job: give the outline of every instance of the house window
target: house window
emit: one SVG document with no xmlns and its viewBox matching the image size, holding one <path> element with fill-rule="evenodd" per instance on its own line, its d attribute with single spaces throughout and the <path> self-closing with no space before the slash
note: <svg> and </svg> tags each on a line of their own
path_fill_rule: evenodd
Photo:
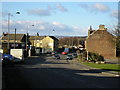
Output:
<svg viewBox="0 0 120 90">
<path fill-rule="evenodd" d="M 25 45 L 25 44 L 21 44 L 23 48 Z"/>
<path fill-rule="evenodd" d="M 15 44 L 16 47 L 18 47 L 18 44 Z"/>
<path fill-rule="evenodd" d="M 15 44 L 15 47 L 18 47 L 19 45 L 20 44 Z M 11 47 L 14 47 L 14 44 L 11 44 Z"/>
<path fill-rule="evenodd" d="M 11 44 L 11 47 L 14 47 L 14 44 Z"/>
<path fill-rule="evenodd" d="M 48 46 L 53 46 L 53 43 L 49 43 Z"/>
</svg>

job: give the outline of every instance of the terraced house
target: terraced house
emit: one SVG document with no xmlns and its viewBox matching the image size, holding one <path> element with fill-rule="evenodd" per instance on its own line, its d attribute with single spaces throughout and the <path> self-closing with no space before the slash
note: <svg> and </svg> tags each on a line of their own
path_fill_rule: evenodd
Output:
<svg viewBox="0 0 120 90">
<path fill-rule="evenodd" d="M 25 49 L 26 47 L 26 43 L 27 45 L 29 43 L 30 45 L 29 40 L 26 36 L 26 34 L 9 34 L 5 33 L 7 34 L 3 33 L 2 38 L 1 36 L 2 48 L 4 52 L 4 53 L 8 53 L 8 49 L 14 49 L 12 48 L 19 49 Z M 27 44 L 26 42 L 26 37 L 27 38 Z"/>
<path fill-rule="evenodd" d="M 111 34 L 107 31 L 107 27 L 106 29 L 104 25 L 99 25 L 99 29 L 97 30 L 92 30 L 91 26 L 90 29 L 88 31 L 88 37 L 86 38 L 85 45 L 86 51 L 89 52 L 96 53 L 101 55 L 104 56 L 105 59 L 110 59 L 114 60 L 117 59 L 117 54 L 120 53 L 120 51 L 119 53 L 116 49 L 116 37 Z"/>
</svg>

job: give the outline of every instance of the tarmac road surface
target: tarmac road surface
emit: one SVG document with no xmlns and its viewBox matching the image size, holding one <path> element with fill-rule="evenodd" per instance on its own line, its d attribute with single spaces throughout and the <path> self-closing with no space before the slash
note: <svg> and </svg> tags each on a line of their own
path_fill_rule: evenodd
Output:
<svg viewBox="0 0 120 90">
<path fill-rule="evenodd" d="M 99 71 L 95 70 L 89 70 L 86 68 L 80 65 L 76 65 L 68 62 L 72 62 L 73 61 L 66 62 L 66 60 L 61 60 L 63 59 L 58 60 L 54 59 L 53 60 L 51 56 L 49 57 L 30 57 L 22 64 L 16 63 L 14 67 L 4 67 L 3 70 L 3 89 L 6 88 L 118 88 L 119 86 L 119 77 L 114 77 L 110 75 L 103 74 Z"/>
</svg>

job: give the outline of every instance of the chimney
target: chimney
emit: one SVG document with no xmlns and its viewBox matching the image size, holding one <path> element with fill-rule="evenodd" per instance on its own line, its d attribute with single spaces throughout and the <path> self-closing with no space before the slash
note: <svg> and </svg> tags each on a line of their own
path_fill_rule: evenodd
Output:
<svg viewBox="0 0 120 90">
<path fill-rule="evenodd" d="M 99 29 L 97 30 L 107 30 L 107 28 L 105 28 L 105 25 L 99 25 Z"/>
<path fill-rule="evenodd" d="M 3 36 L 9 35 L 8 34 L 8 33 L 3 32 Z"/>
<path fill-rule="evenodd" d="M 88 31 L 88 36 L 92 34 L 95 30 L 94 31 L 90 25 L 90 29 Z"/>
</svg>

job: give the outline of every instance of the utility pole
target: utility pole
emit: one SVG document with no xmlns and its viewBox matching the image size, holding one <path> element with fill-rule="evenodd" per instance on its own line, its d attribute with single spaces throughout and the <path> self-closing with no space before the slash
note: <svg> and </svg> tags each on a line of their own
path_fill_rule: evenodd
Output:
<svg viewBox="0 0 120 90">
<path fill-rule="evenodd" d="M 27 43 L 28 33 L 26 33 L 26 52 L 27 50 L 27 45 L 28 41 Z"/>
<path fill-rule="evenodd" d="M 15 32 L 14 43 L 14 50 L 16 47 L 16 29 L 15 27 Z"/>
</svg>

